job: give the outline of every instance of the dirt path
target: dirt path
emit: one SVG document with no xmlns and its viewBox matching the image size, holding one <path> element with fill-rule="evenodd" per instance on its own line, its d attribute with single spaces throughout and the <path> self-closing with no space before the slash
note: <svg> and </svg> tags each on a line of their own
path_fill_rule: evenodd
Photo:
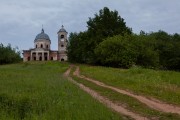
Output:
<svg viewBox="0 0 180 120">
<path fill-rule="evenodd" d="M 164 103 L 158 100 L 154 99 L 149 99 L 143 96 L 137 95 L 134 94 L 124 90 L 114 87 L 110 86 L 96 80 L 86 77 L 82 75 L 80 75 L 80 72 L 79 67 L 76 67 L 76 71 L 72 74 L 80 78 L 82 78 L 94 83 L 97 85 L 101 86 L 102 87 L 108 88 L 119 93 L 127 95 L 132 97 L 136 99 L 145 104 L 151 108 L 156 110 L 168 113 L 175 113 L 180 114 L 180 107 L 171 105 L 166 103 Z"/>
<path fill-rule="evenodd" d="M 108 99 L 102 96 L 95 91 L 87 87 L 82 84 L 79 83 L 75 81 L 70 77 L 69 76 L 70 72 L 72 68 L 72 65 L 64 74 L 65 77 L 68 77 L 69 82 L 70 81 L 81 88 L 83 90 L 89 94 L 94 98 L 98 100 L 100 102 L 104 104 L 108 107 L 121 114 L 123 114 L 132 118 L 136 120 L 148 120 L 148 118 L 141 116 L 128 110 L 123 107 L 112 102 Z"/>
</svg>

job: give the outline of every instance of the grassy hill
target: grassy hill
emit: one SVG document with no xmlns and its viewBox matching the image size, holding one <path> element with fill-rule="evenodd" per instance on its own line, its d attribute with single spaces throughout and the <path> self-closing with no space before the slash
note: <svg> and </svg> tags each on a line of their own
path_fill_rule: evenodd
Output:
<svg viewBox="0 0 180 120">
<path fill-rule="evenodd" d="M 180 79 L 180 74 L 179 72 L 167 71 L 159 71 L 148 69 L 144 69 L 139 67 L 135 67 L 130 69 L 122 69 L 103 67 L 97 66 L 77 65 L 80 66 L 80 74 L 84 76 L 80 77 L 74 76 L 71 74 L 74 79 L 78 82 L 83 84 L 96 91 L 102 96 L 104 96 L 114 102 L 125 107 L 127 109 L 133 112 L 150 119 L 165 120 L 178 120 L 180 119 L 180 115 L 168 112 L 162 111 L 157 108 L 148 106 L 131 96 L 126 94 L 121 94 L 107 87 L 103 87 L 102 83 L 110 86 L 124 90 L 128 92 L 137 96 L 141 96 L 155 102 L 157 101 L 154 98 L 161 101 L 161 106 L 164 106 L 164 103 L 170 105 L 175 109 L 173 106 L 179 106 L 180 100 L 180 84 L 179 77 Z M 91 81 L 93 80 L 97 81 L 96 83 Z M 97 84 L 98 80 L 101 83 Z M 179 110 L 175 111 L 178 112 Z M 75 67 L 74 70 L 75 72 Z M 168 110 L 170 109 L 165 109 Z"/>
<path fill-rule="evenodd" d="M 137 94 L 142 94 L 146 96 L 154 97 L 166 102 L 169 103 L 180 105 L 180 72 L 168 71 L 158 71 L 149 69 L 145 69 L 138 67 L 127 69 L 108 68 L 106 67 L 95 67 L 91 66 L 81 65 L 81 73 L 92 78 L 96 79 L 109 85 L 115 86 L 121 88 L 131 91 Z"/>
<path fill-rule="evenodd" d="M 21 119 L 26 120 L 35 120 L 33 119 L 50 120 L 63 119 L 70 120 L 94 120 L 98 119 L 107 120 L 114 120 L 131 119 L 131 118 L 120 114 L 115 112 L 108 108 L 104 105 L 100 103 L 78 87 L 69 81 L 63 74 L 69 68 L 69 63 L 49 62 L 27 62 L 29 63 L 24 63 L 8 65 L 0 65 L 0 120 L 17 120 Z M 106 84 L 112 86 L 132 92 L 132 93 L 142 95 L 148 97 L 152 97 L 171 104 L 179 106 L 180 104 L 180 73 L 171 71 L 158 71 L 136 67 L 129 69 L 121 69 L 102 67 L 95 66 L 79 65 L 81 74 Z M 113 102 L 123 106 L 129 110 L 140 115 L 151 119 L 174 120 L 180 120 L 180 115 L 176 114 L 166 113 L 152 109 L 135 99 L 131 97 L 126 95 L 120 94 L 109 89 L 101 87 L 83 79 L 73 76 L 73 71 L 75 71 L 75 67 L 73 67 L 71 73 L 71 77 L 76 81 L 83 84 L 88 87 L 97 92 L 101 95 L 104 96 Z"/>
<path fill-rule="evenodd" d="M 92 98 L 92 97 L 81 90 L 75 85 L 70 82 L 65 78 L 64 79 L 63 74 L 67 69 L 69 65 L 64 63 L 64 64 L 57 62 L 48 62 L 44 63 L 40 62 L 32 62 L 30 63 L 23 63 L 19 64 L 7 65 L 0 66 L 0 120 L 16 120 L 23 119 L 28 120 L 32 119 L 39 120 L 57 120 L 61 119 L 72 120 L 85 120 L 100 119 L 107 120 L 111 119 L 115 120 L 124 119 L 126 118 L 112 111 Z"/>
</svg>

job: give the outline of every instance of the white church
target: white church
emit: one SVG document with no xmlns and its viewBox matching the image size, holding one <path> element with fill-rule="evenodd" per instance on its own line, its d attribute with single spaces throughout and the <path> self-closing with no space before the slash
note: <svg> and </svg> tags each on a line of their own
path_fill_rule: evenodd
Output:
<svg viewBox="0 0 180 120">
<path fill-rule="evenodd" d="M 23 60 L 24 62 L 29 61 L 46 61 L 50 60 L 57 61 L 67 61 L 67 46 L 68 42 L 67 37 L 68 32 L 65 30 L 63 24 L 61 28 L 57 33 L 58 35 L 58 50 L 56 51 L 51 50 L 51 42 L 50 38 L 45 32 L 43 28 L 42 27 L 41 33 L 40 33 L 35 37 L 34 44 L 34 48 L 32 49 L 27 50 L 23 50 Z"/>
</svg>

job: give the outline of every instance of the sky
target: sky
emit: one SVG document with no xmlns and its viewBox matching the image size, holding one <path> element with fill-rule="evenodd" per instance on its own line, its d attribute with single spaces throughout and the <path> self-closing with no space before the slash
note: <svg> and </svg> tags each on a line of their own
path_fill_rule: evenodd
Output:
<svg viewBox="0 0 180 120">
<path fill-rule="evenodd" d="M 107 6 L 111 11 L 117 10 L 120 16 L 125 19 L 126 25 L 132 29 L 134 33 L 139 33 L 142 29 L 146 32 L 155 32 L 159 30 L 165 31 L 171 34 L 178 33 L 180 34 L 180 0 L 0 0 L 0 43 L 7 45 L 9 42 L 13 47 L 17 47 L 21 50 L 27 50 L 34 47 L 34 40 L 36 35 L 40 33 L 43 25 L 46 34 L 48 34 L 51 40 L 51 50 L 58 50 L 58 42 L 57 33 L 63 24 L 65 29 L 69 33 L 74 32 L 78 32 L 87 30 L 87 25 L 86 23 L 89 19 L 89 17 L 93 18 L 95 13 L 99 13 L 99 10 Z"/>
</svg>

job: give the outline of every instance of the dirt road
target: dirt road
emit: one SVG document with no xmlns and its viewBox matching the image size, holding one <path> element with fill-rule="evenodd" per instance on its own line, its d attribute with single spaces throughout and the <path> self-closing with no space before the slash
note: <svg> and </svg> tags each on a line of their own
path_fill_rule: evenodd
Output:
<svg viewBox="0 0 180 120">
<path fill-rule="evenodd" d="M 92 79 L 82 75 L 80 75 L 80 71 L 78 66 L 76 67 L 76 71 L 72 74 L 80 78 L 82 78 L 89 81 L 94 83 L 99 86 L 107 88 L 117 92 L 123 94 L 130 96 L 136 99 L 145 104 L 151 108 L 157 110 L 168 113 L 175 113 L 180 114 L 180 108 L 179 106 L 175 106 L 170 104 L 165 103 L 153 98 L 151 99 L 146 98 L 145 96 L 137 95 L 132 93 L 118 88 L 108 85 L 105 84 L 96 80 Z"/>
<path fill-rule="evenodd" d="M 71 69 L 74 66 L 71 66 L 64 74 L 65 77 L 68 77 L 69 82 L 70 81 L 81 88 L 83 90 L 89 94 L 94 98 L 98 100 L 100 103 L 104 104 L 108 107 L 119 113 L 130 117 L 136 120 L 148 120 L 148 118 L 142 116 L 133 112 L 132 112 L 125 108 L 119 105 L 114 103 L 107 98 L 103 96 L 102 96 L 95 91 L 87 87 L 82 84 L 75 81 L 69 76 Z M 76 72 L 77 74 L 78 70 L 78 68 Z"/>
</svg>

